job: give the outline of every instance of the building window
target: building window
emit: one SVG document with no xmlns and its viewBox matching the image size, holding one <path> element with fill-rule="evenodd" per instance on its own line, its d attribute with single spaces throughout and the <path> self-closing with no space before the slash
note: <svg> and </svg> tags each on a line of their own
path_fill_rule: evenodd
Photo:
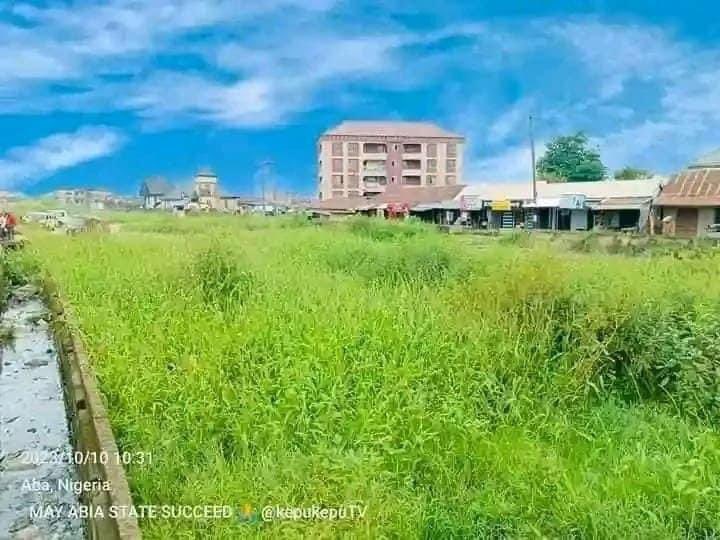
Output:
<svg viewBox="0 0 720 540">
<path fill-rule="evenodd" d="M 446 178 L 446 185 L 453 185 L 456 183 L 456 179 L 455 175 L 447 175 Z"/>
<path fill-rule="evenodd" d="M 405 143 L 407 144 L 403 144 L 403 152 L 406 153 L 421 153 L 422 151 L 422 145 L 419 143 Z"/>
<path fill-rule="evenodd" d="M 456 160 L 454 159 L 448 159 L 446 163 L 446 171 L 452 173 L 456 172 Z"/>
<path fill-rule="evenodd" d="M 437 157 L 437 143 L 428 143 L 427 146 L 427 152 L 426 150 L 427 157 L 431 157 L 432 158 Z"/>
<path fill-rule="evenodd" d="M 358 156 L 359 154 L 359 143 L 355 142 L 352 142 L 348 143 L 348 155 L 351 156 Z"/>
<path fill-rule="evenodd" d="M 426 178 L 426 183 L 429 185 L 433 185 L 435 182 L 435 176 L 431 175 L 427 175 Z"/>
<path fill-rule="evenodd" d="M 333 197 L 343 197 L 344 195 L 344 191 L 341 190 L 337 190 L 332 192 Z"/>
<path fill-rule="evenodd" d="M 333 187 L 341 187 L 345 184 L 344 183 L 343 175 L 339 174 L 334 174 L 332 177 L 332 183 Z"/>
<path fill-rule="evenodd" d="M 396 183 L 396 178 L 397 177 L 393 176 L 391 178 L 391 183 L 394 184 Z"/>
<path fill-rule="evenodd" d="M 437 170 L 437 159 L 428 159 L 427 162 L 427 171 L 430 172 L 436 172 Z"/>
<path fill-rule="evenodd" d="M 338 158 L 336 158 L 332 160 L 332 171 L 337 173 L 342 172 L 343 172 L 343 160 Z"/>
<path fill-rule="evenodd" d="M 716 207 L 714 213 L 714 224 L 720 224 L 720 207 Z"/>
<path fill-rule="evenodd" d="M 348 187 L 351 188 L 358 188 L 359 184 L 359 176 L 356 174 L 352 174 L 348 175 Z"/>
<path fill-rule="evenodd" d="M 353 173 L 358 173 L 359 171 L 359 160 L 357 159 L 349 159 L 348 162 L 348 172 Z"/>
<path fill-rule="evenodd" d="M 333 142 L 332 145 L 332 155 L 335 156 L 343 156 L 343 143 L 341 142 Z"/>
<path fill-rule="evenodd" d="M 446 153 L 448 158 L 453 158 L 457 156 L 457 147 L 456 143 L 448 143 L 447 146 L 447 151 Z"/>
<path fill-rule="evenodd" d="M 402 162 L 403 169 L 408 169 L 417 170 L 421 169 L 421 160 L 403 160 L 403 164 Z"/>
<path fill-rule="evenodd" d="M 363 152 L 367 154 L 370 153 L 387 153 L 387 145 L 380 143 L 363 143 Z"/>
<path fill-rule="evenodd" d="M 318 192 L 318 199 L 321 200 L 323 199 L 323 194 L 322 192 Z"/>
<path fill-rule="evenodd" d="M 393 146 L 393 150 L 396 151 L 398 151 L 398 144 L 394 144 Z"/>
</svg>

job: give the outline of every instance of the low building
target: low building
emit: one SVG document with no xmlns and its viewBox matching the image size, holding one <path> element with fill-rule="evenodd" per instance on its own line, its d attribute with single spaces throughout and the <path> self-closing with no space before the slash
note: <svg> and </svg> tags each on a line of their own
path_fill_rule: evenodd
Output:
<svg viewBox="0 0 720 540">
<path fill-rule="evenodd" d="M 646 230 L 653 198 L 657 195 L 666 178 L 662 177 L 655 177 L 650 179 L 621 181 L 615 180 L 557 183 L 537 182 L 537 199 L 525 206 L 536 209 L 534 216 L 530 221 L 535 228 L 544 229 L 577 231 L 590 230 Z"/>
<path fill-rule="evenodd" d="M 456 198 L 465 186 L 460 185 L 450 186 L 406 186 L 396 185 L 387 187 L 386 191 L 379 195 L 362 197 L 334 197 L 329 199 L 312 201 L 308 206 L 309 211 L 339 215 L 362 214 L 389 217 L 416 216 L 424 220 L 442 224 L 452 224 L 460 217 L 460 205 Z"/>
<path fill-rule="evenodd" d="M 175 189 L 173 185 L 168 182 L 165 178 L 158 176 L 152 176 L 143 181 L 139 190 L 139 194 L 143 201 L 142 206 L 146 209 L 152 209 L 162 207 L 162 199 L 168 194 L 172 193 Z"/>
<path fill-rule="evenodd" d="M 664 179 L 654 178 L 649 180 L 549 183 L 540 181 L 536 185 L 536 196 L 533 197 L 532 181 L 468 185 L 458 197 L 465 220 L 474 227 L 496 229 L 511 229 L 521 227 L 530 229 L 579 231 L 594 230 L 641 230 L 647 224 L 652 201 Z"/>
<path fill-rule="evenodd" d="M 81 188 L 76 188 L 72 189 L 61 189 L 53 191 L 53 196 L 58 203 L 64 206 L 76 205 L 89 207 L 93 209 L 103 209 L 107 203 L 111 200 L 113 194 L 109 191 L 99 189 Z"/>
<path fill-rule="evenodd" d="M 476 228 L 492 228 L 497 229 L 514 228 L 526 224 L 526 205 L 532 201 L 532 184 L 528 182 L 510 183 L 484 183 L 467 186 L 458 196 L 463 214 L 467 223 Z"/>
<path fill-rule="evenodd" d="M 654 202 L 657 217 L 663 222 L 663 232 L 668 235 L 687 237 L 699 237 L 717 234 L 720 230 L 720 149 L 699 159 L 685 170 L 674 176 L 668 184 L 664 186 L 661 192 Z"/>
</svg>

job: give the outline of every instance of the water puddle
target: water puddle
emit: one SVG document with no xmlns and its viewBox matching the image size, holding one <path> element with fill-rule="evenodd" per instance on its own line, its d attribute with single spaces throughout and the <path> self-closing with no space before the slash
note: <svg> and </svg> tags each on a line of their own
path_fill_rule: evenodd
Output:
<svg viewBox="0 0 720 540">
<path fill-rule="evenodd" d="M 7 309 L 0 319 L 0 325 L 12 332 L 13 339 L 0 349 L 0 539 L 30 540 L 51 539 L 84 539 L 84 525 L 81 519 L 68 516 L 68 512 L 60 512 L 55 516 L 36 511 L 43 508 L 69 508 L 78 505 L 78 497 L 70 486 L 78 479 L 74 466 L 68 461 L 72 451 L 61 382 L 58 356 L 47 320 L 48 311 L 34 288 L 28 285 L 14 290 Z"/>
</svg>

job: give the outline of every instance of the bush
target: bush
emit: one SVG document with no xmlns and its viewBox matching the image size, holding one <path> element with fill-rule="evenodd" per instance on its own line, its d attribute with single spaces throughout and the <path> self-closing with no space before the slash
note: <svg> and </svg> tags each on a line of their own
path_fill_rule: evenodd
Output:
<svg viewBox="0 0 720 540">
<path fill-rule="evenodd" d="M 374 240 L 383 241 L 407 238 L 428 234 L 433 231 L 433 228 L 416 218 L 411 218 L 403 220 L 389 220 L 362 216 L 358 216 L 347 220 L 346 225 L 349 231 L 359 236 L 373 239 Z"/>
<path fill-rule="evenodd" d="M 240 305 L 248 301 L 254 291 L 256 284 L 256 279 L 251 271 L 241 268 L 237 262 L 218 245 L 196 255 L 189 273 L 192 280 L 191 287 L 198 287 L 205 302 L 222 310 L 226 310 L 235 305 Z"/>
</svg>

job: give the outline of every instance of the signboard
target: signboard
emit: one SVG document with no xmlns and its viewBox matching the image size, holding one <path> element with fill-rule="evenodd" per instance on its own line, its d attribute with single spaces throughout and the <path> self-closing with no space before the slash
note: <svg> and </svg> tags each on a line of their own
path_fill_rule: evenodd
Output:
<svg viewBox="0 0 720 540">
<path fill-rule="evenodd" d="M 491 210 L 496 211 L 511 211 L 511 202 L 508 200 L 497 200 L 495 201 L 491 201 L 490 206 Z"/>
<path fill-rule="evenodd" d="M 558 207 L 561 209 L 583 209 L 585 206 L 585 195 L 581 194 L 563 194 L 559 201 Z"/>
<path fill-rule="evenodd" d="M 461 197 L 460 206 L 462 210 L 478 210 L 482 209 L 483 205 L 483 200 L 479 196 L 473 195 L 465 195 Z"/>
</svg>

